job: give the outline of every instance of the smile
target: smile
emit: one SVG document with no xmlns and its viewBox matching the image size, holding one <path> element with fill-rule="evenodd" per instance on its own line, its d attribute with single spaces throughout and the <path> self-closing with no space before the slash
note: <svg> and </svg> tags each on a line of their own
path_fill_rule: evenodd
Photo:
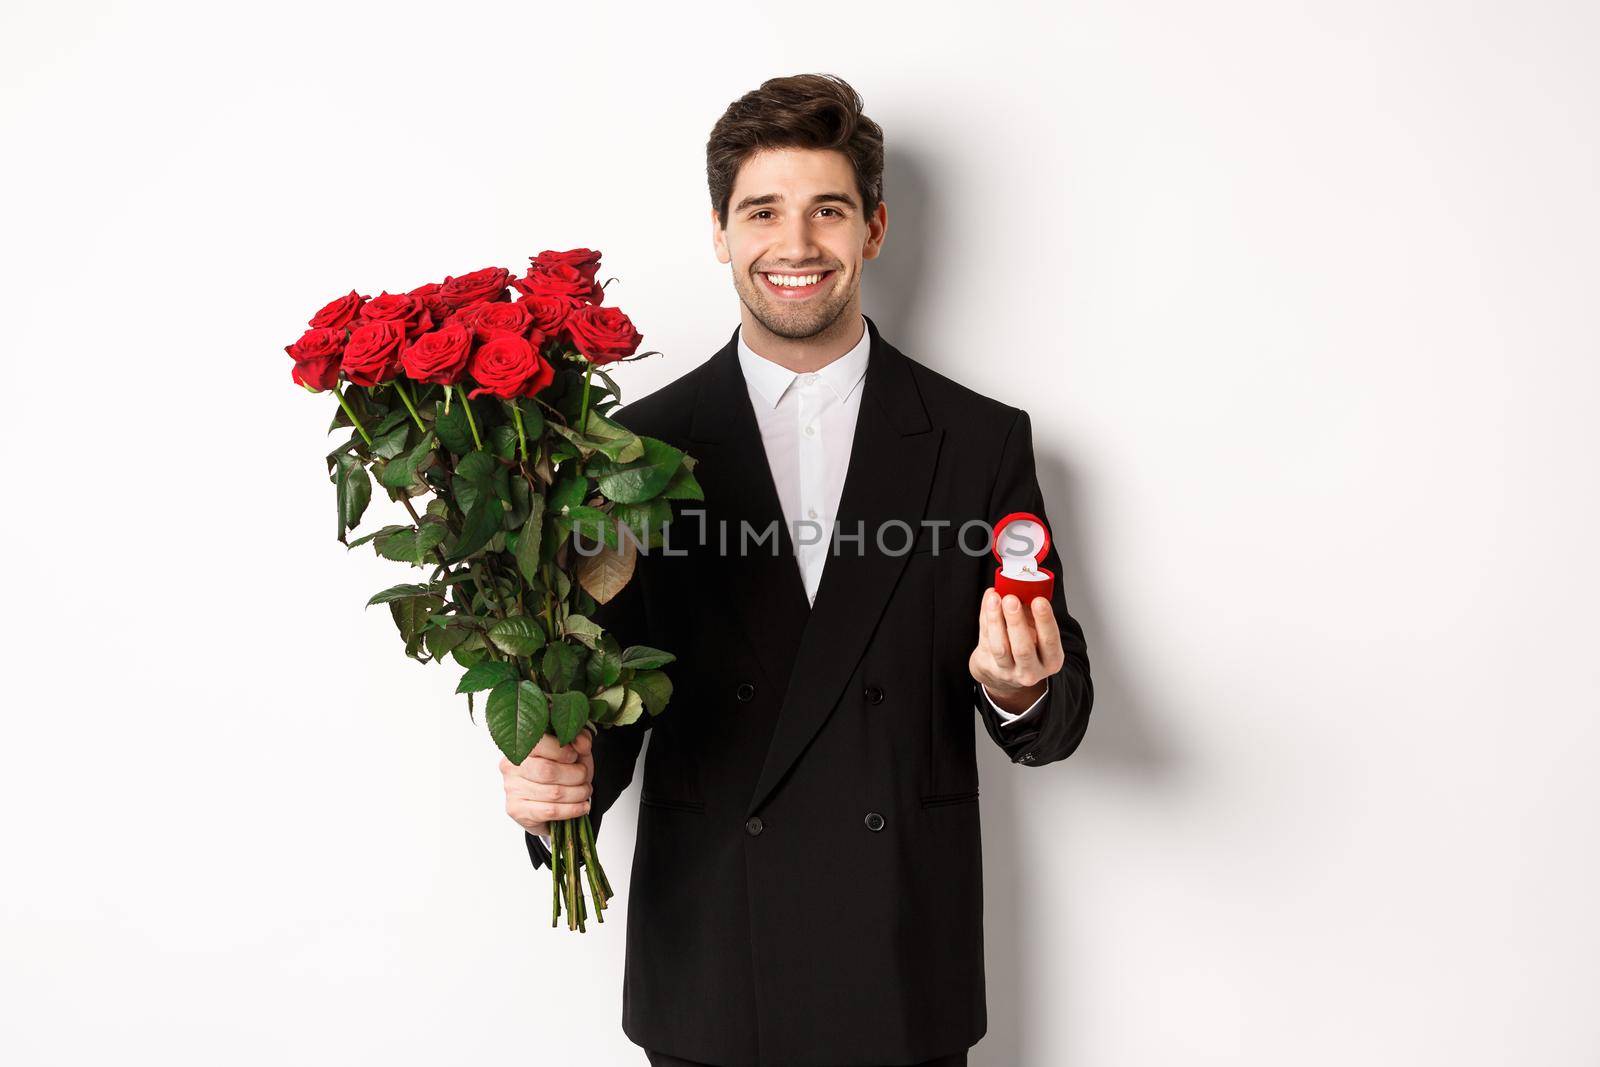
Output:
<svg viewBox="0 0 1600 1067">
<path fill-rule="evenodd" d="M 804 274 L 788 273 L 762 272 L 758 275 L 769 292 L 781 299 L 804 299 L 822 290 L 836 271 L 829 270 Z"/>
</svg>

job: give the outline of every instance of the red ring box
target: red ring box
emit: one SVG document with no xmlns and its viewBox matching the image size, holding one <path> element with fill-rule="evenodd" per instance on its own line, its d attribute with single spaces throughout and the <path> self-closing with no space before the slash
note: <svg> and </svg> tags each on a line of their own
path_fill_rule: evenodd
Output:
<svg viewBox="0 0 1600 1067">
<path fill-rule="evenodd" d="M 1055 579 L 1053 572 L 1041 565 L 1050 548 L 1050 534 L 1043 520 L 1031 513 L 1015 512 L 1006 515 L 994 525 L 991 551 L 1001 566 L 995 570 L 994 587 L 1000 595 L 1016 594 L 1025 608 L 1036 597 L 1052 598 Z"/>
</svg>

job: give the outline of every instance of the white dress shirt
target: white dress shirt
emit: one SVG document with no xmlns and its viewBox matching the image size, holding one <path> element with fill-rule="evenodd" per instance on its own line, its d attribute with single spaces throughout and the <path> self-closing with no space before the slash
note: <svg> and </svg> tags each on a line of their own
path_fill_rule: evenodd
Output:
<svg viewBox="0 0 1600 1067">
<path fill-rule="evenodd" d="M 799 374 L 757 354 L 746 344 L 741 327 L 737 341 L 738 358 L 758 423 L 767 459 L 791 536 L 808 600 L 814 602 L 826 561 L 852 447 L 870 349 L 870 337 L 863 317 L 861 338 L 852 349 L 815 372 Z M 1049 693 L 1048 683 L 1045 692 L 1022 713 L 1010 713 L 998 707 L 983 687 L 984 696 L 1002 723 L 1008 726 L 1035 713 Z"/>
</svg>

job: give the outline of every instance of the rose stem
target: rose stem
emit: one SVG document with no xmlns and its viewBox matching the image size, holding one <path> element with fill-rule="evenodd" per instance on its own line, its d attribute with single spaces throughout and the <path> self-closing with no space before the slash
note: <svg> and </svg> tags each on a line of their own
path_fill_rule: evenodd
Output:
<svg viewBox="0 0 1600 1067">
<path fill-rule="evenodd" d="M 579 891 L 574 843 L 569 820 L 564 820 L 564 847 L 566 855 L 566 873 L 569 906 L 568 911 L 568 930 L 576 929 L 581 923 L 576 901 Z"/>
<path fill-rule="evenodd" d="M 395 378 L 394 383 L 397 391 L 419 429 L 426 433 L 427 428 L 422 421 L 410 397 L 403 384 L 403 379 Z"/>
<path fill-rule="evenodd" d="M 594 857 L 595 870 L 607 899 L 616 895 L 605 873 L 603 866 L 598 859 L 598 852 L 593 827 L 587 812 L 583 817 L 584 830 L 588 838 Z"/>
<path fill-rule="evenodd" d="M 345 412 L 369 447 L 373 445 L 373 440 L 368 433 L 355 413 L 346 400 L 341 390 L 341 384 L 336 382 L 332 390 L 341 407 Z"/>
<path fill-rule="evenodd" d="M 607 895 L 597 875 L 597 862 L 590 833 L 587 812 L 579 820 L 579 844 L 585 859 L 587 875 L 596 908 L 596 917 L 600 922 L 604 922 L 603 913 L 607 904 Z"/>
<path fill-rule="evenodd" d="M 527 462 L 527 453 L 523 422 L 520 412 L 520 406 L 513 397 L 511 404 L 518 435 L 520 454 L 523 461 Z"/>
<path fill-rule="evenodd" d="M 588 400 L 593 369 L 593 364 L 589 363 L 586 368 L 584 376 L 584 387 L 580 407 L 580 432 L 587 432 L 588 414 Z"/>
<path fill-rule="evenodd" d="M 557 926 L 561 908 L 561 899 L 562 893 L 560 827 L 558 823 L 551 826 L 551 835 L 552 839 L 550 853 L 552 876 L 552 929 Z"/>
<path fill-rule="evenodd" d="M 482 451 L 483 447 L 472 411 L 470 400 L 465 390 L 462 390 L 462 401 L 477 450 Z M 458 384 L 455 388 L 460 389 Z"/>
</svg>

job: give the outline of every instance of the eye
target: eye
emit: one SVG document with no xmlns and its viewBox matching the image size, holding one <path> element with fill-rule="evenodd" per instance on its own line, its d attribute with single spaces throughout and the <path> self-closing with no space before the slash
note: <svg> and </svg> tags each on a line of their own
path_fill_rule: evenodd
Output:
<svg viewBox="0 0 1600 1067">
<path fill-rule="evenodd" d="M 763 215 L 771 214 L 770 209 L 760 209 L 751 216 L 753 218 L 758 218 Z"/>
<path fill-rule="evenodd" d="M 823 211 L 829 211 L 833 212 L 841 217 L 843 217 L 837 208 L 830 207 L 826 207 L 818 210 Z"/>
</svg>

